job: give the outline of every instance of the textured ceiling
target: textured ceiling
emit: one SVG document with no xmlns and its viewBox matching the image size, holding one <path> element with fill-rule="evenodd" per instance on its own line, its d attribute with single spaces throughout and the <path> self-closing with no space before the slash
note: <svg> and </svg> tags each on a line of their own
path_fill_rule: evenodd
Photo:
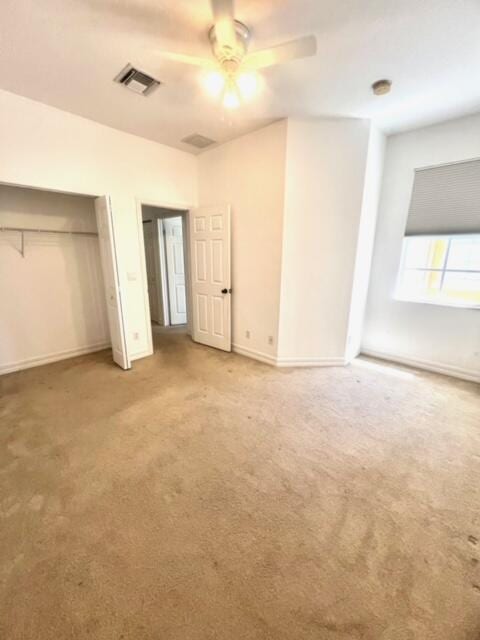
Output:
<svg viewBox="0 0 480 640">
<path fill-rule="evenodd" d="M 314 32 L 318 39 L 318 56 L 263 71 L 264 85 L 260 98 L 234 112 L 225 113 L 214 100 L 205 94 L 200 83 L 200 70 L 162 60 L 157 54 L 161 49 L 210 56 L 206 34 L 212 20 L 207 0 L 3 0 L 0 24 L 0 88 L 11 91 L 134 134 L 186 150 L 193 150 L 179 140 L 195 131 L 221 142 L 286 116 L 339 116 L 370 117 L 387 132 L 399 131 L 480 110 L 480 84 L 477 77 L 480 64 L 480 1 L 468 0 L 236 0 L 236 17 L 252 28 L 251 51 Z M 128 61 L 165 83 L 147 98 L 136 95 L 111 81 Z M 381 76 L 393 79 L 393 90 L 388 96 L 374 97 L 369 85 Z"/>
</svg>

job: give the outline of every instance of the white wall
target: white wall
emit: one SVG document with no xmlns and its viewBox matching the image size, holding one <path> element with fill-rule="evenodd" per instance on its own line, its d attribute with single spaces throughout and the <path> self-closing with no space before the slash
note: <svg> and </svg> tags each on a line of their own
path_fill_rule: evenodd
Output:
<svg viewBox="0 0 480 640">
<path fill-rule="evenodd" d="M 369 121 L 350 119 L 312 119 L 306 120 L 288 119 L 286 184 L 279 346 L 278 354 L 279 364 L 344 364 L 347 359 L 346 349 L 352 300 L 355 267 L 369 262 L 368 242 L 363 257 L 358 262 L 357 255 L 361 222 L 367 225 L 366 239 L 373 235 L 372 223 L 374 204 L 367 203 L 370 212 L 363 218 L 365 181 L 370 144 L 371 130 Z M 356 315 L 360 324 L 362 312 L 360 308 Z M 362 294 L 358 303 L 361 308 Z"/>
<path fill-rule="evenodd" d="M 286 120 L 274 124 L 203 153 L 198 157 L 199 167 L 199 205 L 227 203 L 232 205 L 232 284 L 233 342 L 236 350 L 274 363 L 277 352 L 277 337 L 279 317 L 279 304 L 285 169 Z M 273 344 L 269 344 L 269 336 L 273 337 Z M 246 331 L 250 331 L 250 338 L 246 338 Z"/>
<path fill-rule="evenodd" d="M 364 292 L 369 259 L 368 241 L 374 222 L 375 179 L 367 170 L 372 144 L 372 130 L 367 120 L 284 120 L 205 152 L 196 157 L 113 129 L 0 90 L 0 182 L 89 195 L 109 194 L 112 198 L 119 255 L 121 287 L 126 301 L 128 344 L 133 359 L 150 353 L 150 326 L 139 200 L 152 205 L 189 209 L 197 204 L 231 203 L 232 212 L 233 341 L 236 349 L 273 363 L 311 362 L 322 363 L 345 361 L 347 337 L 355 344 L 362 318 L 362 293 L 355 297 L 357 291 Z M 363 254 L 358 245 L 364 235 L 367 239 Z M 356 276 L 359 264 L 364 277 Z M 369 182 L 373 195 L 368 197 Z"/>
<path fill-rule="evenodd" d="M 385 135 L 372 125 L 370 131 L 367 160 L 364 182 L 363 202 L 358 231 L 356 256 L 352 286 L 352 295 L 348 327 L 346 358 L 348 362 L 360 354 L 364 324 L 374 245 L 379 201 L 381 191 L 386 141 Z"/>
<path fill-rule="evenodd" d="M 136 199 L 143 199 L 147 202 L 188 208 L 196 203 L 197 160 L 194 156 L 132 135 L 121 132 L 80 117 L 4 91 L 0 91 L 0 182 L 95 196 L 107 194 L 111 195 L 118 243 L 121 287 L 126 301 L 128 342 L 129 350 L 133 358 L 148 354 L 150 330 L 145 268 L 143 257 L 143 236 Z"/>
<path fill-rule="evenodd" d="M 110 344 L 104 289 L 97 236 L 25 233 L 24 257 L 20 254 L 21 238 L 19 232 L 0 232 L 0 296 L 2 311 L 0 315 L 0 373 L 60 359 L 106 347 Z M 89 198 L 0 185 L 0 226 L 58 230 L 97 231 L 93 199 Z"/>
<path fill-rule="evenodd" d="M 393 298 L 415 167 L 425 166 L 480 157 L 480 114 L 390 137 L 388 141 L 383 185 L 379 211 L 373 264 L 362 350 L 375 355 L 403 361 L 467 378 L 480 379 L 480 311 L 400 301 Z"/>
<path fill-rule="evenodd" d="M 232 204 L 233 324 L 233 342 L 236 350 L 277 365 L 318 364 L 343 364 L 358 353 L 367 291 L 383 157 L 384 137 L 365 120 L 351 119 L 287 119 L 199 155 L 199 205 L 223 202 Z M 347 349 L 349 335 L 351 347 Z"/>
</svg>

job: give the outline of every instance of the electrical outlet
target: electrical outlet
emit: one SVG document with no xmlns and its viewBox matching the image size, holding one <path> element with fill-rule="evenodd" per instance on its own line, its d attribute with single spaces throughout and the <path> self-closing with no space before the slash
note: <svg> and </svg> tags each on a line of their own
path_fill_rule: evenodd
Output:
<svg viewBox="0 0 480 640">
<path fill-rule="evenodd" d="M 139 338 L 139 334 L 138 332 L 134 332 L 133 334 L 133 338 L 134 340 L 138 340 Z"/>
<path fill-rule="evenodd" d="M 273 336 L 268 336 L 268 343 L 269 345 L 273 345 Z"/>
<path fill-rule="evenodd" d="M 250 330 L 246 330 L 245 333 L 245 337 L 248 339 L 250 339 Z"/>
</svg>

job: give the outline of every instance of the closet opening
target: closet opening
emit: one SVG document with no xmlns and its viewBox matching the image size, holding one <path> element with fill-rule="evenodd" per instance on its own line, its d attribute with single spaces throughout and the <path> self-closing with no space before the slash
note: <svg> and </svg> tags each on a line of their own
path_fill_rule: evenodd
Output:
<svg viewBox="0 0 480 640">
<path fill-rule="evenodd" d="M 95 208 L 95 197 L 0 184 L 0 298 L 2 302 L 2 313 L 0 317 L 0 332 L 9 338 L 0 344 L 0 373 L 5 373 L 110 348 L 111 344 Z"/>
</svg>

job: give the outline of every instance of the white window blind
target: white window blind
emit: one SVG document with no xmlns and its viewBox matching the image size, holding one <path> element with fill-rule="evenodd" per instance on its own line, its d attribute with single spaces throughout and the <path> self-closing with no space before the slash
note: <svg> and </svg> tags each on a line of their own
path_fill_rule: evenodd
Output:
<svg viewBox="0 0 480 640">
<path fill-rule="evenodd" d="M 466 233 L 480 233 L 480 159 L 476 159 L 433 167 L 416 170 L 406 230 L 406 235 L 430 235 Z"/>
</svg>

